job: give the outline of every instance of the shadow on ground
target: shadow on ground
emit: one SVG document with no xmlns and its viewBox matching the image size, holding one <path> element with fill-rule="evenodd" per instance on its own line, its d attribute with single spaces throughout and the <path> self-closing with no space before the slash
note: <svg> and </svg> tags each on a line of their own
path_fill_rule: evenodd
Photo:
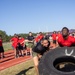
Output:
<svg viewBox="0 0 75 75">
<path fill-rule="evenodd" d="M 26 75 L 26 72 L 31 69 L 35 67 L 32 67 L 34 66 L 30 67 L 29 68 L 24 70 L 17 74 L 15 75 Z"/>
</svg>

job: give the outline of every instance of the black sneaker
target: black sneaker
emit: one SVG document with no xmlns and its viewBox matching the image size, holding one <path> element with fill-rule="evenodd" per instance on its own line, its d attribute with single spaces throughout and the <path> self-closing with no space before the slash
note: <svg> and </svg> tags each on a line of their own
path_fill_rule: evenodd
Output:
<svg viewBox="0 0 75 75">
<path fill-rule="evenodd" d="M 21 56 L 24 57 L 24 55 Z"/>
<path fill-rule="evenodd" d="M 16 54 L 15 58 L 19 58 L 18 54 L 17 56 Z"/>
<path fill-rule="evenodd" d="M 2 57 L 5 58 L 5 56 Z"/>
</svg>

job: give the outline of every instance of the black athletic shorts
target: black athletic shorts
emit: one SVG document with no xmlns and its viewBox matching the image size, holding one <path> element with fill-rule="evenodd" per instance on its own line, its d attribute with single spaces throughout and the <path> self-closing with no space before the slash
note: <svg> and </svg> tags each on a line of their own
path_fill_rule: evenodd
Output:
<svg viewBox="0 0 75 75">
<path fill-rule="evenodd" d="M 26 44 L 23 48 L 23 49 L 27 49 L 27 48 Z"/>
<path fill-rule="evenodd" d="M 19 45 L 16 47 L 16 50 L 23 50 L 23 46 Z"/>
<path fill-rule="evenodd" d="M 56 44 L 56 40 L 53 40 L 53 44 Z"/>
<path fill-rule="evenodd" d="M 3 46 L 0 46 L 0 53 L 3 52 L 4 52 L 4 50 Z"/>
<path fill-rule="evenodd" d="M 28 47 L 25 45 L 26 46 L 22 46 L 19 42 L 18 45 L 16 48 L 16 50 L 24 50 Z"/>
</svg>

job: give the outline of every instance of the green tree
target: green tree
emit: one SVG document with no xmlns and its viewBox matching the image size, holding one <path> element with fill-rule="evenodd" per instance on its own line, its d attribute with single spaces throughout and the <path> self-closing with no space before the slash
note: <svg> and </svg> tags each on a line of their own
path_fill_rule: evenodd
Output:
<svg viewBox="0 0 75 75">
<path fill-rule="evenodd" d="M 7 35 L 5 31 L 0 30 L 0 35 L 2 35 L 3 42 L 7 42 L 9 40 L 9 36 Z"/>
</svg>

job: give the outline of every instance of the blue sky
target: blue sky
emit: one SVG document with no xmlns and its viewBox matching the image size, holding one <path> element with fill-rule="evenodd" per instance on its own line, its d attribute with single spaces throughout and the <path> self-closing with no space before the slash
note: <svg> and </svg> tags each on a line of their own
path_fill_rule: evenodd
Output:
<svg viewBox="0 0 75 75">
<path fill-rule="evenodd" d="M 69 28 L 70 29 L 75 29 L 75 0 L 0 0 L 0 30 L 7 31 L 5 32 L 9 35 L 13 35 L 15 33 L 27 33 L 31 31 L 32 32 L 40 32 L 40 31 L 44 32 L 57 30 L 61 30 L 63 26 L 64 27 L 65 26 Z"/>
</svg>

